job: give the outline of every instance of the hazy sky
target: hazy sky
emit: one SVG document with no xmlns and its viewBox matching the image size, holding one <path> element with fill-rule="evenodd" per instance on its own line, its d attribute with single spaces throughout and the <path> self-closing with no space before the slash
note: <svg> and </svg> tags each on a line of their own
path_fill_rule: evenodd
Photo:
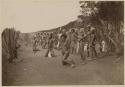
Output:
<svg viewBox="0 0 125 87">
<path fill-rule="evenodd" d="M 2 26 L 1 24 L 2 29 L 6 28 L 7 27 L 14 27 L 17 29 L 15 30 L 20 30 L 22 32 L 32 32 L 42 30 L 50 29 L 65 25 L 66 24 L 73 20 L 77 19 L 78 14 L 80 14 L 79 10 L 80 10 L 79 4 L 78 1 L 80 0 L 3 0 L 0 2 L 1 4 L 1 10 Z"/>
</svg>

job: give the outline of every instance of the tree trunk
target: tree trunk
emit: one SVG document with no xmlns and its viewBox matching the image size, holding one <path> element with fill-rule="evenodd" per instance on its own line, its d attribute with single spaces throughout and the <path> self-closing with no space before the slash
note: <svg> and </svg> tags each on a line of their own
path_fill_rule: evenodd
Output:
<svg viewBox="0 0 125 87">
<path fill-rule="evenodd" d="M 103 26 L 102 26 L 104 30 L 103 30 L 103 33 L 105 38 L 106 37 L 108 40 L 111 41 L 111 43 L 114 45 L 115 48 L 115 53 L 118 54 L 121 52 L 121 49 L 120 49 L 122 47 L 120 46 L 119 39 L 118 38 L 116 39 L 116 37 L 118 37 L 119 34 L 118 33 L 115 33 L 115 31 L 114 30 L 112 31 L 113 33 L 116 34 L 114 35 L 115 36 L 115 39 L 113 39 L 111 36 L 109 36 L 109 34 L 108 34 L 106 29 L 107 28 L 107 25 L 104 22 L 103 20 L 99 19 Z M 116 36 L 115 35 L 116 35 Z"/>
</svg>

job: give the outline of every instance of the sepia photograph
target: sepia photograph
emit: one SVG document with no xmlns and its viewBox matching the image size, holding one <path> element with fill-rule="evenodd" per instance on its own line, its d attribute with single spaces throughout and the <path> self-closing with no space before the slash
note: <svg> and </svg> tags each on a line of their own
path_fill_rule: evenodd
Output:
<svg viewBox="0 0 125 87">
<path fill-rule="evenodd" d="M 0 26 L 1 46 L 1 80 L 2 86 L 59 86 L 88 85 L 124 85 L 124 1 L 103 1 L 73 0 L 0 0 L 0 16 L 1 22 Z"/>
</svg>

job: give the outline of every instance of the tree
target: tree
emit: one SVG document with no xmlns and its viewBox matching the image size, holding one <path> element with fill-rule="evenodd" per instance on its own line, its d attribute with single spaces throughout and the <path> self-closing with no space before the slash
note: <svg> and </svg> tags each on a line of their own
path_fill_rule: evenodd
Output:
<svg viewBox="0 0 125 87">
<path fill-rule="evenodd" d="M 92 1 L 93 2 L 89 1 L 80 1 L 81 6 L 82 10 L 81 12 L 82 12 L 83 17 L 87 17 L 88 16 L 89 18 L 89 20 L 88 20 L 92 25 L 97 27 L 98 28 L 97 33 L 101 38 L 105 39 L 105 40 L 108 44 L 111 50 L 110 50 L 111 52 L 112 48 L 114 48 L 113 51 L 115 48 L 115 52 L 119 54 L 119 53 L 123 50 L 119 49 L 123 47 L 120 47 L 124 45 L 121 45 L 121 41 L 122 41 L 123 43 L 123 39 L 121 40 L 121 35 L 123 37 L 123 33 L 121 32 L 123 28 L 122 24 L 124 23 L 124 17 L 123 19 L 124 15 L 124 5 L 123 1 L 107 1 L 103 2 L 105 1 L 96 2 Z M 88 8 L 91 10 L 84 10 Z M 87 12 L 89 15 L 85 15 Z"/>
<path fill-rule="evenodd" d="M 103 26 L 105 26 L 103 29 L 103 31 L 105 35 L 104 36 L 111 42 L 115 49 L 115 52 L 118 53 L 122 51 L 120 48 L 122 48 L 121 45 L 120 36 L 124 34 L 120 32 L 121 30 L 119 29 L 124 29 L 119 27 L 121 27 L 121 23 L 125 22 L 124 21 L 124 17 L 123 19 L 124 15 L 124 12 L 123 14 L 124 10 L 124 3 L 121 1 L 114 1 L 116 2 L 112 1 L 107 1 L 109 2 L 101 2 L 97 3 L 97 5 L 99 9 L 98 8 L 98 13 L 96 14 L 98 18 L 101 22 Z"/>
</svg>

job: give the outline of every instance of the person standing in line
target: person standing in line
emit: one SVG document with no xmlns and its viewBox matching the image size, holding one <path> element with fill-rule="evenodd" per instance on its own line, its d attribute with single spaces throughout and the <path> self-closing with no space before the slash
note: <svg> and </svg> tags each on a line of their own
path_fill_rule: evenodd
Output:
<svg viewBox="0 0 125 87">
<path fill-rule="evenodd" d="M 79 54 L 79 47 L 80 49 L 79 44 L 79 30 L 76 31 L 77 35 L 76 48 L 76 54 L 80 55 Z"/>
<path fill-rule="evenodd" d="M 48 39 L 48 47 L 47 51 L 45 55 L 45 57 L 55 57 L 55 52 L 54 54 L 53 47 L 54 43 L 53 34 L 51 33 Z"/>
<path fill-rule="evenodd" d="M 77 35 L 74 28 L 73 30 L 72 28 L 70 36 L 71 42 L 71 54 L 74 54 L 76 51 L 76 47 L 77 39 Z"/>
<path fill-rule="evenodd" d="M 88 60 L 92 60 L 95 59 L 95 58 L 97 55 L 95 48 L 96 37 L 95 34 L 95 28 L 93 28 L 90 26 L 88 26 L 88 31 L 87 35 L 88 43 L 88 53 L 89 57 L 88 55 Z"/>
<path fill-rule="evenodd" d="M 91 26 L 89 24 L 87 27 L 87 36 L 88 48 L 88 55 L 87 60 L 92 60 L 92 39 L 91 30 Z"/>
<path fill-rule="evenodd" d="M 79 50 L 80 56 L 82 60 L 82 64 L 86 64 L 86 61 L 87 53 L 85 49 L 86 44 L 85 43 L 84 30 L 82 28 L 79 33 Z"/>
<path fill-rule="evenodd" d="M 36 53 L 37 47 L 37 42 L 36 37 L 37 39 L 36 34 L 33 39 L 34 39 L 33 44 L 33 49 L 34 55 Z"/>
<path fill-rule="evenodd" d="M 40 37 L 41 43 L 40 41 L 41 48 L 43 44 L 43 37 L 42 32 Z"/>
<path fill-rule="evenodd" d="M 60 47 L 60 42 L 61 32 L 58 32 L 57 37 L 58 41 L 57 39 L 58 42 L 57 43 L 57 48 L 59 51 Z"/>
<path fill-rule="evenodd" d="M 78 52 L 78 32 L 79 31 L 75 30 L 75 36 L 74 34 L 75 38 L 75 47 L 74 45 L 75 49 L 74 51 L 76 55 Z"/>
<path fill-rule="evenodd" d="M 97 53 L 95 48 L 97 37 L 96 39 L 95 33 L 95 29 L 94 27 L 91 31 L 91 44 L 90 42 L 91 46 L 91 55 L 92 59 L 96 59 L 97 55 Z"/>
<path fill-rule="evenodd" d="M 45 49 L 46 39 L 45 33 L 43 36 L 43 41 L 42 48 Z"/>
</svg>

